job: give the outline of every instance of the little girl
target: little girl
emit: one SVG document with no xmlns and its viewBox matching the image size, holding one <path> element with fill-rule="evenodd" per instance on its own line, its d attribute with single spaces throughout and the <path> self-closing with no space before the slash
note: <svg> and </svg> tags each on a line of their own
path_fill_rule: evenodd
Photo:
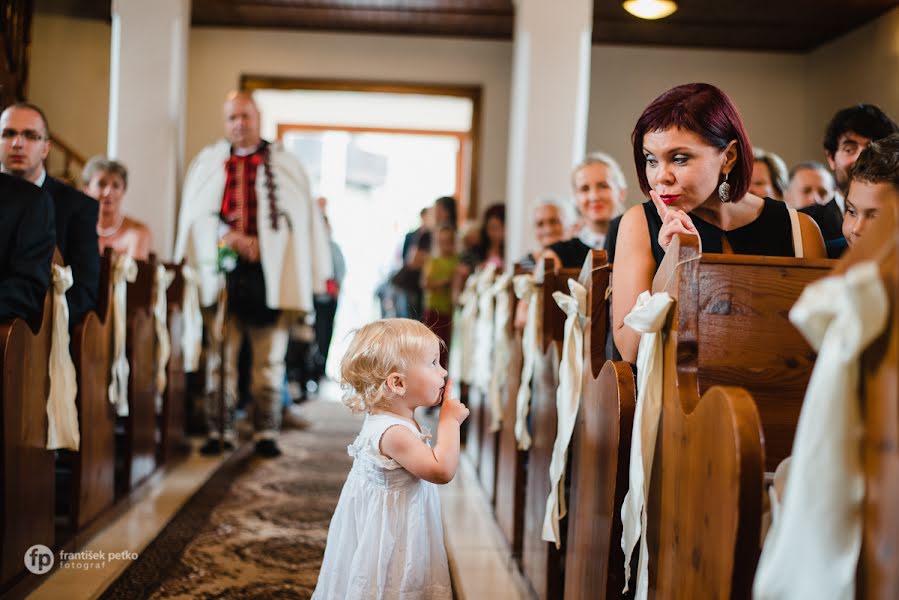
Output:
<svg viewBox="0 0 899 600">
<path fill-rule="evenodd" d="M 453 479 L 459 462 L 460 426 L 470 412 L 446 392 L 446 371 L 439 365 L 440 341 L 424 324 L 410 319 L 384 319 L 359 328 L 341 363 L 341 379 L 346 392 L 343 401 L 355 412 L 367 412 L 360 434 L 348 450 L 354 461 L 331 522 L 325 554 L 313 600 L 451 600 L 452 594 L 443 536 L 439 499 L 435 484 L 445 484 Z M 438 425 L 438 442 L 432 449 L 427 431 L 422 432 L 414 417 L 414 408 L 435 406 L 443 399 Z"/>
</svg>

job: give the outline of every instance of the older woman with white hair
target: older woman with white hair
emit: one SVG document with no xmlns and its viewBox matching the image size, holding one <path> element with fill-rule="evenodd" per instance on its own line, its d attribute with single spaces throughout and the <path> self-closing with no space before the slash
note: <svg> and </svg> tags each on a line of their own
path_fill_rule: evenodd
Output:
<svg viewBox="0 0 899 600">
<path fill-rule="evenodd" d="M 592 249 L 614 248 L 614 240 L 617 230 L 618 216 L 623 212 L 626 195 L 626 181 L 620 167 L 612 157 L 602 152 L 592 152 L 573 168 L 572 179 L 577 208 L 584 223 L 576 237 L 550 245 L 545 254 L 560 262 L 563 267 L 580 267 Z"/>
</svg>

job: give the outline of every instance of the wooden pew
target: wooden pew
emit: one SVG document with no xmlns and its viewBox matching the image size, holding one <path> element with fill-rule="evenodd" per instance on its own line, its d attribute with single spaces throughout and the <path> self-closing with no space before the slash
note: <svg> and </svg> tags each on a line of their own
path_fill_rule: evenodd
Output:
<svg viewBox="0 0 899 600">
<path fill-rule="evenodd" d="M 749 598 L 759 551 L 764 469 L 772 470 L 789 453 L 801 403 L 815 357 L 804 339 L 788 320 L 788 312 L 806 284 L 827 274 L 834 262 L 826 260 L 732 255 L 700 255 L 694 236 L 675 238 L 654 280 L 653 291 L 667 291 L 674 300 L 664 332 L 662 412 L 647 504 L 650 592 L 660 598 Z"/>
<path fill-rule="evenodd" d="M 0 423 L 2 427 L 0 474 L 0 596 L 25 576 L 25 553 L 32 545 L 41 544 L 53 549 L 55 544 L 54 519 L 54 493 L 55 483 L 54 452 L 46 449 L 48 425 L 46 408 L 49 391 L 49 375 L 48 368 L 51 344 L 52 312 L 52 297 L 49 292 L 45 298 L 40 322 L 31 324 L 19 319 L 0 324 L 0 362 L 2 369 L 2 408 Z"/>
<path fill-rule="evenodd" d="M 465 446 L 465 450 L 473 466 L 477 469 L 480 463 L 482 449 L 481 445 L 485 430 L 489 429 L 489 408 L 486 404 L 486 390 L 482 389 L 477 382 L 473 381 L 466 386 L 466 405 L 471 412 L 466 420 L 467 426 Z M 464 351 L 471 353 L 474 361 L 478 361 L 479 353 L 477 347 L 481 344 L 478 328 L 476 324 L 473 339 L 473 347 Z M 485 292 L 481 290 L 476 290 L 478 307 L 474 317 L 475 323 L 479 323 L 481 307 Z M 485 274 L 480 270 L 471 275 L 480 282 Z M 477 365 L 474 369 L 475 374 L 482 365 Z"/>
<path fill-rule="evenodd" d="M 127 285 L 127 329 L 126 352 L 130 368 L 128 391 L 129 416 L 119 419 L 118 427 L 116 488 L 118 494 L 126 494 L 152 474 L 156 467 L 156 388 L 155 384 L 156 338 L 152 308 L 156 259 L 155 255 L 151 254 L 148 261 L 137 261 L 138 271 L 136 281 Z"/>
<path fill-rule="evenodd" d="M 171 354 L 166 368 L 167 382 L 163 395 L 162 414 L 160 420 L 160 432 L 159 463 L 165 464 L 184 454 L 189 448 L 186 436 L 186 387 L 187 383 L 182 354 L 184 280 L 181 270 L 181 265 L 167 264 L 166 268 L 172 270 L 175 276 L 167 291 L 167 323 L 170 340 Z"/>
<path fill-rule="evenodd" d="M 509 547 L 511 556 L 517 560 L 521 557 L 524 500 L 526 474 L 526 452 L 519 450 L 515 436 L 514 429 L 516 418 L 516 400 L 520 383 L 523 363 L 522 344 L 522 329 L 514 327 L 513 322 L 509 367 L 503 397 L 502 425 L 498 439 L 495 482 L 495 514 L 497 522 Z M 514 307 L 517 301 L 514 290 L 509 290 Z M 524 269 L 516 267 L 515 275 L 524 274 Z"/>
<path fill-rule="evenodd" d="M 113 319 L 111 314 L 112 300 L 112 270 L 116 255 L 108 248 L 101 260 L 100 285 L 96 310 L 88 313 L 80 324 L 75 326 L 71 345 L 73 362 L 76 372 L 78 390 L 76 401 L 81 438 L 79 452 L 60 451 L 58 457 L 58 471 L 70 472 L 70 493 L 65 503 L 65 527 L 71 532 L 80 531 L 113 505 L 115 493 L 114 481 L 115 463 L 115 411 L 107 396 L 111 377 Z"/>
<path fill-rule="evenodd" d="M 543 541 L 541 536 L 548 494 L 550 489 L 549 466 L 557 430 L 556 405 L 556 391 L 558 384 L 558 372 L 565 316 L 552 297 L 554 291 L 570 292 L 567 283 L 569 278 L 579 279 L 580 269 L 562 269 L 554 273 L 550 261 L 546 261 L 536 270 L 535 277 L 541 285 L 539 293 L 542 327 L 540 348 L 542 355 L 538 357 L 533 374 L 530 416 L 532 447 L 528 450 L 522 550 L 522 564 L 524 575 L 540 600 L 560 598 L 563 584 L 563 553 L 553 544 Z"/>
<path fill-rule="evenodd" d="M 899 597 L 899 473 L 899 309 L 899 252 L 899 210 L 884 210 L 862 239 L 837 265 L 834 273 L 843 273 L 851 266 L 865 260 L 877 260 L 890 304 L 888 324 L 883 334 L 866 349 L 861 358 L 860 387 L 859 394 L 865 431 L 860 448 L 865 481 L 862 542 L 857 572 L 857 599 L 883 599 Z"/>
<path fill-rule="evenodd" d="M 622 528 L 620 516 L 621 505 L 628 486 L 630 440 L 636 396 L 633 371 L 627 363 L 606 361 L 606 342 L 609 331 L 609 303 L 605 295 L 610 284 L 611 270 L 604 252 L 594 252 L 587 260 L 582 273 L 582 282 L 588 290 L 590 325 L 584 336 L 584 373 L 581 404 L 569 451 L 570 492 L 568 498 L 567 537 L 564 549 L 565 559 L 564 599 L 569 600 L 619 598 L 624 585 L 624 564 L 620 541 Z"/>
</svg>

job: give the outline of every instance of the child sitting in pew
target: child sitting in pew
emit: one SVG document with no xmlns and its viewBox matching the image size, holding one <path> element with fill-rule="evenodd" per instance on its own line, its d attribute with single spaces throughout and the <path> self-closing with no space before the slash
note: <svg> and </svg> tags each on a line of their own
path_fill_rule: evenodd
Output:
<svg viewBox="0 0 899 600">
<path fill-rule="evenodd" d="M 843 237 L 827 243 L 828 255 L 832 258 L 838 258 L 847 248 L 852 246 L 861 238 L 871 221 L 877 218 L 882 208 L 890 203 L 899 206 L 899 134 L 893 134 L 878 141 L 872 141 L 860 154 L 850 173 L 850 186 L 846 201 L 846 211 L 842 226 Z"/>
<path fill-rule="evenodd" d="M 447 372 L 439 365 L 440 339 L 422 323 L 407 319 L 386 319 L 368 324 L 357 331 L 341 363 L 341 379 L 345 390 L 344 403 L 355 412 L 367 412 L 360 434 L 347 450 L 355 459 L 331 522 L 325 554 L 313 599 L 332 600 L 355 598 L 413 598 L 425 600 L 451 600 L 452 594 L 446 552 L 444 547 L 439 498 L 435 485 L 449 482 L 454 476 L 459 462 L 460 426 L 469 413 L 467 408 L 448 394 Z M 436 406 L 441 400 L 437 444 L 431 448 L 429 432 L 423 431 L 414 418 L 414 408 Z"/>
</svg>

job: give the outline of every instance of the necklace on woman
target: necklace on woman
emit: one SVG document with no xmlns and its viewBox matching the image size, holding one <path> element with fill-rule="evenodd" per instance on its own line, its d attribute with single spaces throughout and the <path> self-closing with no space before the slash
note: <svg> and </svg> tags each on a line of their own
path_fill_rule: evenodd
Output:
<svg viewBox="0 0 899 600">
<path fill-rule="evenodd" d="M 124 220 L 124 215 L 122 215 L 116 224 L 110 227 L 104 228 L 97 224 L 96 229 L 97 235 L 104 238 L 109 237 L 117 233 L 123 224 Z"/>
</svg>

